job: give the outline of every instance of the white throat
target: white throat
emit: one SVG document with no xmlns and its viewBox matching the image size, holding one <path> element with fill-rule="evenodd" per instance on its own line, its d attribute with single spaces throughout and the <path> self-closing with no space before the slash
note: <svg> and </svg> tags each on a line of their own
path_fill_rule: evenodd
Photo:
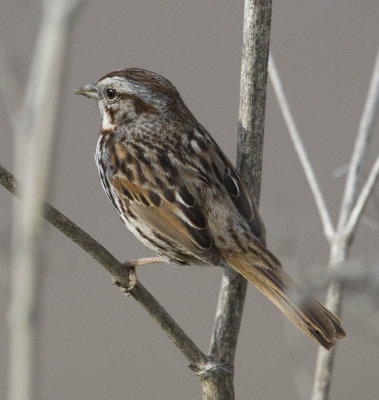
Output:
<svg viewBox="0 0 379 400">
<path fill-rule="evenodd" d="M 106 112 L 104 112 L 103 116 L 102 125 L 102 129 L 105 130 L 112 130 L 116 128 L 116 126 L 111 120 L 108 113 Z"/>
</svg>

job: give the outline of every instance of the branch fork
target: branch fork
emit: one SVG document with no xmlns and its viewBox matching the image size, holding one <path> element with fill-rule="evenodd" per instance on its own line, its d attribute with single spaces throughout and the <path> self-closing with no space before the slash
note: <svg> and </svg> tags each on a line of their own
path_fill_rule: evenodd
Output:
<svg viewBox="0 0 379 400">
<path fill-rule="evenodd" d="M 359 193 L 359 182 L 362 177 L 363 168 L 367 158 L 367 154 L 373 131 L 375 119 L 378 110 L 379 96 L 379 48 L 378 50 L 368 93 L 361 119 L 350 163 L 341 205 L 338 225 L 334 227 L 319 184 L 308 157 L 302 138 L 291 113 L 288 101 L 284 92 L 272 53 L 270 56 L 269 73 L 277 99 L 294 146 L 313 194 L 323 227 L 325 238 L 330 243 L 329 271 L 335 275 L 339 275 L 346 261 L 349 248 L 352 242 L 356 228 L 379 175 L 379 155 L 374 163 L 366 181 Z M 333 364 L 336 352 L 334 347 L 329 353 L 320 347 L 317 359 L 312 400 L 327 400 L 329 393 Z M 343 286 L 341 281 L 337 278 L 330 281 L 326 301 L 326 306 L 340 316 L 342 305 L 342 294 Z"/>
</svg>

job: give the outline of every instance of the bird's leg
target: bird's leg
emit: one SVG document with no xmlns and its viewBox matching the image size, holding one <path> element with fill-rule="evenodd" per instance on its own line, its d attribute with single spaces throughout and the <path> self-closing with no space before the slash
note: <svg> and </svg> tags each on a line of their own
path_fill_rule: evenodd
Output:
<svg viewBox="0 0 379 400">
<path fill-rule="evenodd" d="M 157 256 L 153 257 L 148 257 L 135 259 L 129 260 L 123 263 L 123 266 L 127 268 L 134 268 L 138 266 L 146 265 L 147 264 L 162 263 L 164 262 L 161 257 Z"/>
<path fill-rule="evenodd" d="M 112 279 L 112 283 L 118 286 L 121 290 L 124 295 L 129 296 L 131 291 L 135 286 L 138 282 L 136 274 L 135 267 L 144 265 L 149 264 L 158 263 L 162 263 L 164 262 L 161 258 L 156 256 L 157 257 L 149 257 L 129 260 L 123 263 L 123 265 L 128 271 L 129 276 L 128 283 L 128 287 L 126 287 L 120 282 L 115 278 Z"/>
</svg>

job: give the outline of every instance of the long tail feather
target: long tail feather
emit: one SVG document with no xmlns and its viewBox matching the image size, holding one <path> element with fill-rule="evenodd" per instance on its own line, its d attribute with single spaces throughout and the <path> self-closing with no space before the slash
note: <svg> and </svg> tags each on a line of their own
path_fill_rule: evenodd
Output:
<svg viewBox="0 0 379 400">
<path fill-rule="evenodd" d="M 271 255 L 267 251 L 264 258 L 260 257 L 257 259 L 248 255 L 229 256 L 224 253 L 224 256 L 229 265 L 235 269 L 270 299 L 287 317 L 291 319 L 296 326 L 306 333 L 326 349 L 332 348 L 336 340 L 346 336 L 340 319 L 323 305 L 307 294 L 283 269 L 273 256 L 267 266 L 264 263 L 270 260 Z"/>
</svg>

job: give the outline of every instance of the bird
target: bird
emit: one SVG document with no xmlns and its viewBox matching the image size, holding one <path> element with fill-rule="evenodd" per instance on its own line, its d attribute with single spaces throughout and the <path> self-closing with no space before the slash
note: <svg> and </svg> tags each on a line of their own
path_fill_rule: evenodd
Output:
<svg viewBox="0 0 379 400">
<path fill-rule="evenodd" d="M 267 248 L 263 221 L 251 195 L 236 169 L 210 134 L 197 120 L 186 105 L 178 91 L 170 81 L 157 73 L 139 68 L 126 68 L 106 74 L 95 83 L 90 83 L 78 89 L 76 93 L 97 100 L 101 119 L 101 128 L 96 147 L 95 158 L 102 186 L 108 198 L 126 226 L 138 239 L 158 255 L 157 261 L 185 265 L 195 264 L 219 266 L 235 270 L 262 292 L 299 328 L 326 349 L 331 349 L 337 340 L 346 336 L 340 318 L 312 297 L 286 273 L 281 263 Z"/>
</svg>

